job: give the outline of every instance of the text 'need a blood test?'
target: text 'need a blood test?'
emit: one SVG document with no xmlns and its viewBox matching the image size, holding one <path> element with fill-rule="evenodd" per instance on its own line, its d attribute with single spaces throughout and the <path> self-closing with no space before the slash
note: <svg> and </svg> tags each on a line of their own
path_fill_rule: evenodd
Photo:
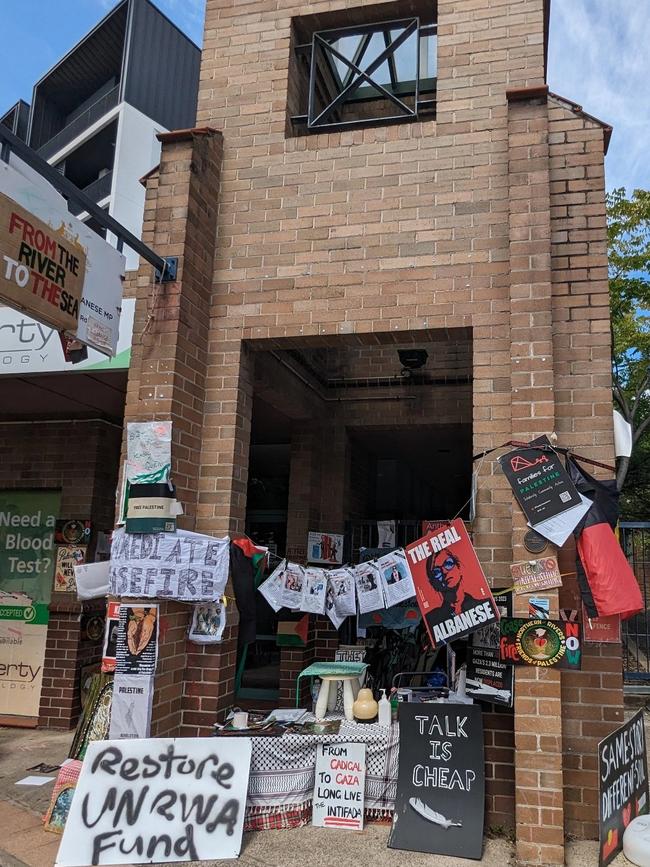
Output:
<svg viewBox="0 0 650 867">
<path fill-rule="evenodd" d="M 19 308 L 57 330 L 76 331 L 78 322 L 86 265 L 85 251 L 81 246 L 30 213 L 4 194 L 0 193 L 0 297 L 11 306 Z"/>
</svg>

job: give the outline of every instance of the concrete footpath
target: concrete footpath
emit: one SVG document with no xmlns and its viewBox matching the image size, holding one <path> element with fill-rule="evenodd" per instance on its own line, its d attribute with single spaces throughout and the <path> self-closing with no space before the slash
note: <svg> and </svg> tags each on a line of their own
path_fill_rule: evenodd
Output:
<svg viewBox="0 0 650 867">
<path fill-rule="evenodd" d="M 72 733 L 51 732 L 0 728 L 0 867 L 54 867 L 60 836 L 44 831 L 42 817 L 49 803 L 53 782 L 37 787 L 15 785 L 16 781 L 33 773 L 27 769 L 39 763 L 58 764 L 66 758 L 72 738 Z M 244 834 L 241 858 L 235 860 L 200 862 L 203 867 L 307 867 L 338 867 L 342 864 L 352 864 L 356 867 L 459 867 L 463 865 L 476 865 L 475 861 L 394 850 L 386 847 L 389 825 L 369 824 L 362 833 L 305 827 L 289 831 L 269 831 Z M 492 839 L 486 842 L 482 863 L 486 867 L 510 867 L 515 865 L 514 846 L 506 839 Z M 598 867 L 598 843 L 587 841 L 569 844 L 567 852 L 567 867 Z M 630 864 L 621 854 L 613 863 L 617 867 Z"/>
</svg>

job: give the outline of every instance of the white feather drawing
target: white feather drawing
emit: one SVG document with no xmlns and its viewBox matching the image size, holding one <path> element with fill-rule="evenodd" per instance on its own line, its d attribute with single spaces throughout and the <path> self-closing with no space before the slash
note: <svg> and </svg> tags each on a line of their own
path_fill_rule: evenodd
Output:
<svg viewBox="0 0 650 867">
<path fill-rule="evenodd" d="M 450 827 L 462 827 L 462 822 L 454 822 L 427 806 L 422 800 L 415 798 L 411 798 L 408 805 L 425 819 L 446 829 Z"/>
</svg>

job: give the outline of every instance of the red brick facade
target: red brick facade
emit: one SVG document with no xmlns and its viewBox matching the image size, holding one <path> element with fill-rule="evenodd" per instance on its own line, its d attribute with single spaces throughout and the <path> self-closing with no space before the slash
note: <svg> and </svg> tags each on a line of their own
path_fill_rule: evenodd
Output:
<svg viewBox="0 0 650 867">
<path fill-rule="evenodd" d="M 360 510 L 364 481 L 362 456 L 351 462 L 354 429 L 378 426 L 379 412 L 368 400 L 330 406 L 311 384 L 292 382 L 277 360 L 289 351 L 325 352 L 333 366 L 381 376 L 382 354 L 403 345 L 440 344 L 449 377 L 469 376 L 415 404 L 396 403 L 381 413 L 389 427 L 447 423 L 471 427 L 471 453 L 555 431 L 561 442 L 605 462 L 612 460 L 603 153 L 604 126 L 544 87 L 544 0 L 439 0 L 437 119 L 312 135 L 287 135 L 288 78 L 292 16 L 320 13 L 325 25 L 343 26 L 357 8 L 385 16 L 387 6 L 368 0 L 317 0 L 306 7 L 292 0 L 208 0 L 197 130 L 163 137 L 161 169 L 148 177 L 144 238 L 161 254 L 181 257 L 178 282 L 154 287 L 148 265 L 139 270 L 134 347 L 126 419 L 173 418 L 173 469 L 188 528 L 217 535 L 244 531 L 253 403 L 257 396 L 284 393 L 283 406 L 292 419 L 287 546 L 304 546 L 307 528 L 335 531 Z M 489 824 L 515 826 L 520 864 L 563 864 L 565 832 L 594 837 L 597 817 L 595 745 L 622 717 L 620 648 L 587 646 L 583 672 L 518 669 L 514 714 L 485 714 Z M 155 734 L 206 732 L 232 698 L 236 652 L 236 614 L 232 611 L 223 645 L 191 649 L 182 639 L 182 616 L 170 602 L 163 613 L 169 639 L 162 646 L 154 714 Z M 523 544 L 524 520 L 492 456 L 481 465 L 474 537 L 480 560 L 496 587 L 508 582 L 510 562 L 527 557 Z M 281 697 L 289 702 L 296 672 L 334 640 L 331 632 L 317 630 L 304 650 L 283 651 Z M 565 552 L 565 588 L 552 595 L 553 612 L 575 604 L 572 554 Z M 412 9 L 407 0 L 388 5 L 398 18 Z"/>
</svg>

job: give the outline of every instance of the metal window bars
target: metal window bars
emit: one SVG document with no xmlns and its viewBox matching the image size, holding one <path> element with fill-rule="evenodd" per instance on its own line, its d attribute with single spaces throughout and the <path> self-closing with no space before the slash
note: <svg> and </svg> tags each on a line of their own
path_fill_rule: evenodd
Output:
<svg viewBox="0 0 650 867">
<path fill-rule="evenodd" d="M 429 40 L 436 35 L 436 24 L 422 25 L 418 17 L 317 32 L 313 34 L 311 43 L 297 46 L 296 50 L 308 63 L 309 73 L 307 114 L 293 116 L 293 123 L 306 123 L 309 130 L 333 129 L 357 124 L 415 119 L 421 111 L 430 111 L 435 108 L 435 76 L 429 72 Z M 427 99 L 421 98 L 424 82 Z"/>
</svg>

